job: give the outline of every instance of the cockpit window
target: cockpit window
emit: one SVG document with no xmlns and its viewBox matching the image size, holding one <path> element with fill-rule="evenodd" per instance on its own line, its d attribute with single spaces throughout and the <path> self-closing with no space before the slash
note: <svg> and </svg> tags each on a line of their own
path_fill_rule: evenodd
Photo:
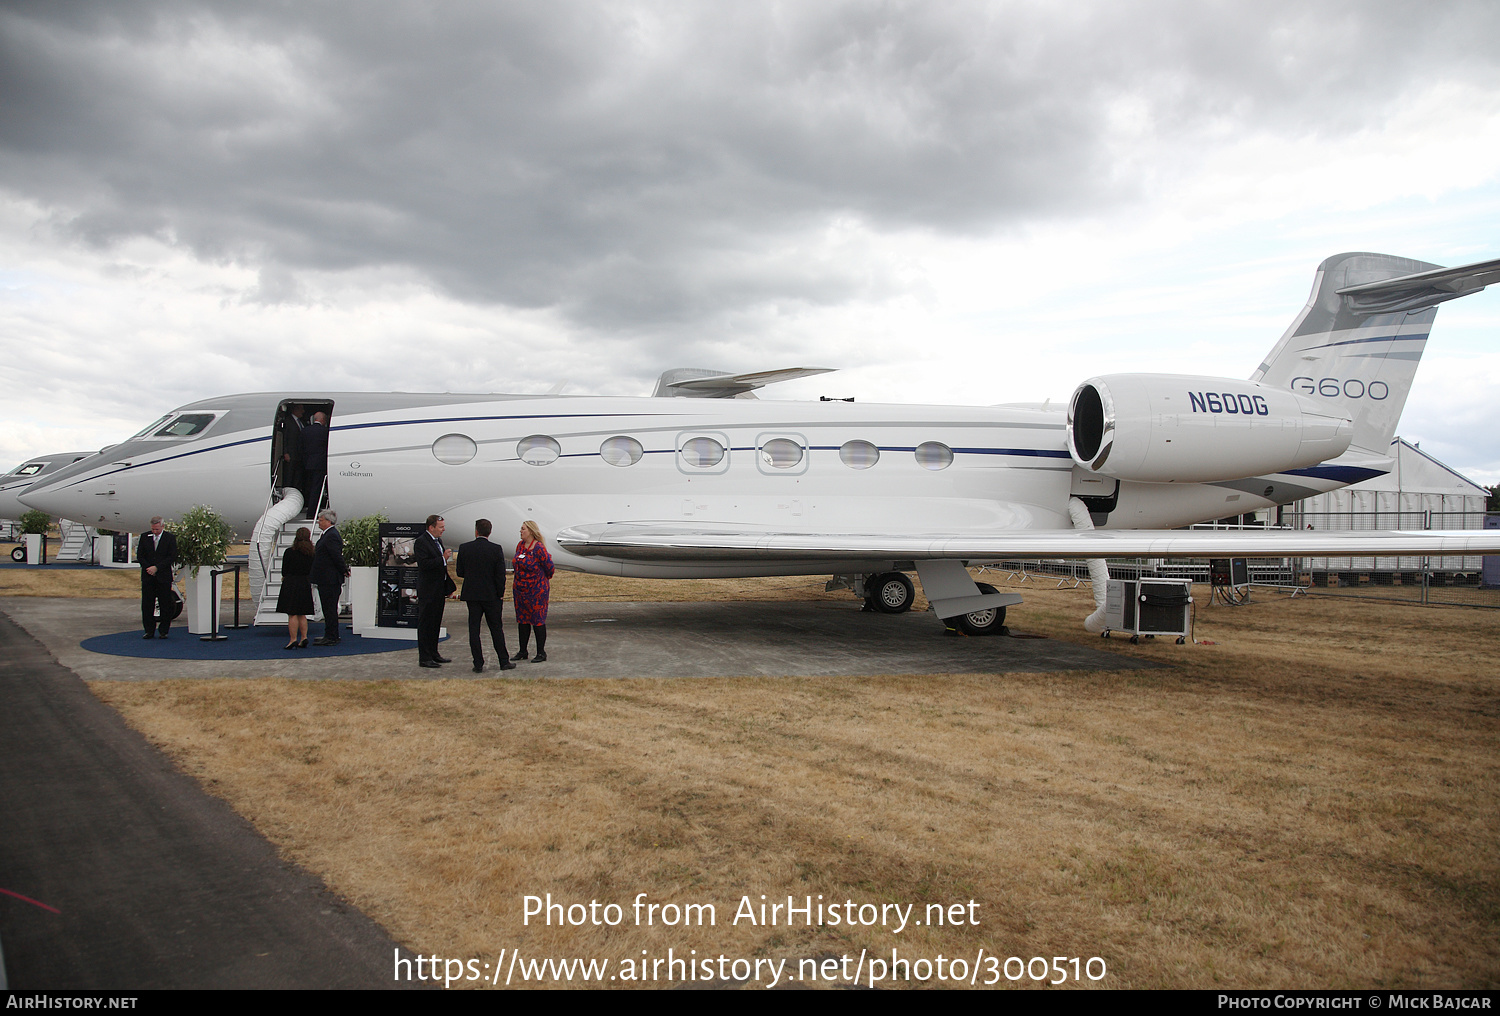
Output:
<svg viewBox="0 0 1500 1016">
<path fill-rule="evenodd" d="M 173 414 L 170 413 L 160 418 L 138 432 L 128 440 L 134 440 L 143 438 L 151 434 L 159 427 L 171 418 Z"/>
<path fill-rule="evenodd" d="M 13 475 L 26 476 L 36 475 L 42 471 L 45 467 L 45 463 L 28 463 L 18 468 Z"/>
<path fill-rule="evenodd" d="M 151 436 L 159 438 L 185 438 L 194 436 L 204 431 L 215 418 L 215 414 L 181 414 Z"/>
</svg>

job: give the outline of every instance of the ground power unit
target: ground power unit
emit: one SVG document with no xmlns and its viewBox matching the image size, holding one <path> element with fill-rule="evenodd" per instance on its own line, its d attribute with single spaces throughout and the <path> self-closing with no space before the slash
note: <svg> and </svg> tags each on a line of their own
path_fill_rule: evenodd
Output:
<svg viewBox="0 0 1500 1016">
<path fill-rule="evenodd" d="M 1130 633 L 1132 643 L 1138 643 L 1141 637 L 1175 636 L 1179 645 L 1185 643 L 1189 630 L 1191 603 L 1191 581 L 1184 579 L 1143 579 L 1139 580 L 1108 580 L 1103 637 L 1108 638 L 1115 632 Z"/>
</svg>

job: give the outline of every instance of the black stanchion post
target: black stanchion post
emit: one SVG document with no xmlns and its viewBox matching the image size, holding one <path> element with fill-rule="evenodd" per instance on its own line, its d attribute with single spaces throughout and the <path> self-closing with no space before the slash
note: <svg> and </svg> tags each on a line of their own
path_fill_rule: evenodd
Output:
<svg viewBox="0 0 1500 1016">
<path fill-rule="evenodd" d="M 218 576 L 229 573 L 227 568 L 220 570 L 211 570 L 210 574 L 211 600 L 211 610 L 210 614 L 211 626 L 211 633 L 200 637 L 200 641 L 214 641 L 225 640 L 229 637 L 218 632 L 219 626 L 218 622 L 219 606 L 218 586 L 215 580 Z"/>
<path fill-rule="evenodd" d="M 228 627 L 232 630 L 242 630 L 251 626 L 248 624 L 240 623 L 240 566 L 236 564 L 232 566 L 234 571 L 234 623 Z"/>
</svg>

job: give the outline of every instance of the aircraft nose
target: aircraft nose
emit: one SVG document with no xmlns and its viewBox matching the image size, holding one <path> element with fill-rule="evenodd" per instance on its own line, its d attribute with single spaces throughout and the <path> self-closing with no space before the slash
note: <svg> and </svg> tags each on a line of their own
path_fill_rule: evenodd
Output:
<svg viewBox="0 0 1500 1016">
<path fill-rule="evenodd" d="M 0 519 L 16 519 L 27 510 L 27 506 L 21 503 L 17 495 L 20 489 L 24 489 L 24 484 L 16 483 L 16 489 L 6 489 L 0 484 Z"/>
<path fill-rule="evenodd" d="M 34 486 L 23 491 L 18 499 L 20 503 L 30 508 L 40 509 L 55 517 L 84 521 L 92 520 L 80 506 L 79 496 L 76 492 L 65 490 L 54 490 L 45 486 L 38 488 Z"/>
</svg>

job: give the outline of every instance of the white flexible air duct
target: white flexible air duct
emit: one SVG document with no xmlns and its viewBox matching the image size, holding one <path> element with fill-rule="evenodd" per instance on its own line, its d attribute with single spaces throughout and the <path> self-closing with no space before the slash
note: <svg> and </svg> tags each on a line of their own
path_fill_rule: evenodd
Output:
<svg viewBox="0 0 1500 1016">
<path fill-rule="evenodd" d="M 1099 558 L 1093 558 L 1086 561 L 1092 585 L 1096 610 L 1084 620 L 1084 628 L 1091 633 L 1100 633 L 1104 631 L 1107 593 L 1107 584 L 1109 576 L 1106 560 Z M 1078 530 L 1093 530 L 1094 526 L 1089 511 L 1080 499 L 1072 496 L 1068 502 L 1068 509 L 1074 528 Z"/>
<path fill-rule="evenodd" d="M 252 534 L 249 557 L 249 575 L 252 601 L 258 608 L 263 587 L 273 565 L 271 559 L 275 552 L 278 535 L 286 522 L 299 516 L 303 502 L 303 495 L 294 487 L 285 487 L 283 499 L 269 507 L 257 523 Z"/>
</svg>

